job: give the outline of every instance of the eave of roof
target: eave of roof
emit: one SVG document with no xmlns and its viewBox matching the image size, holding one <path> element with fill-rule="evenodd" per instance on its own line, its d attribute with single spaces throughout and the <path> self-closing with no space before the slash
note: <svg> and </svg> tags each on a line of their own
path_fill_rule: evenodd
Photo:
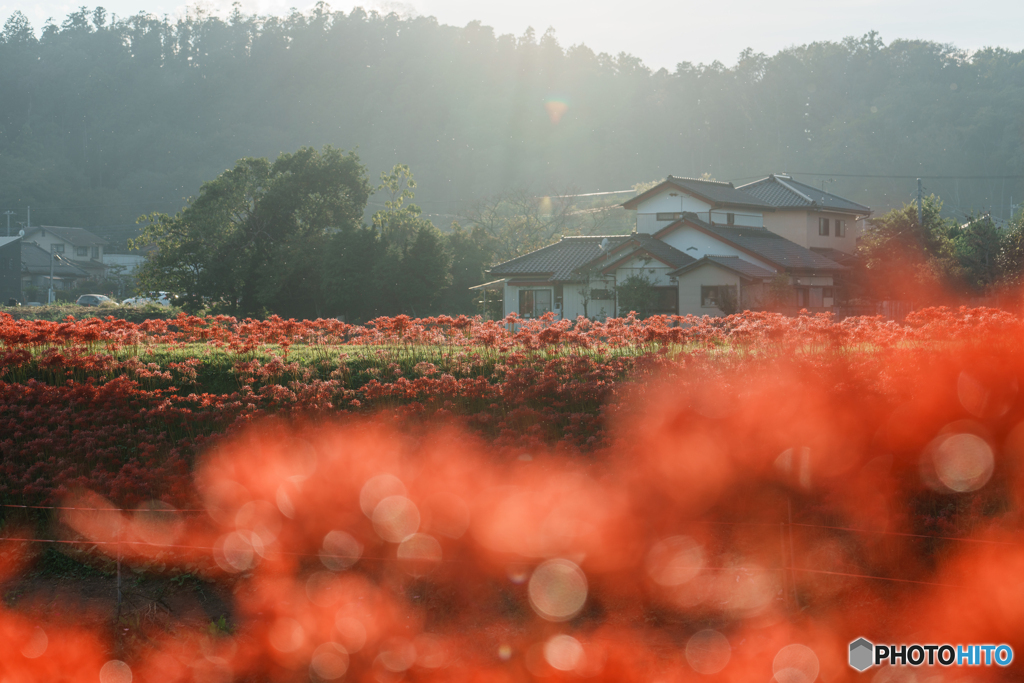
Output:
<svg viewBox="0 0 1024 683">
<path fill-rule="evenodd" d="M 769 263 L 782 270 L 817 271 L 836 271 L 847 270 L 847 268 L 831 260 L 763 228 L 725 227 L 708 224 L 692 213 L 684 213 L 683 218 L 670 224 L 654 235 L 659 238 L 685 226 L 689 226 L 754 258 Z M 744 232 L 762 239 L 782 242 L 788 245 L 790 249 L 802 250 L 811 256 L 815 263 L 798 265 L 780 261 L 777 257 L 750 248 L 730 238 L 731 233 L 743 234 Z M 799 255 L 806 258 L 806 254 Z"/>
<path fill-rule="evenodd" d="M 609 271 L 617 269 L 621 264 L 629 261 L 641 254 L 645 254 L 651 258 L 671 268 L 675 266 L 645 247 L 642 246 L 637 249 L 624 255 L 611 263 L 604 266 L 600 272 L 607 274 Z"/>
<path fill-rule="evenodd" d="M 669 276 L 677 276 L 696 269 L 705 265 L 712 265 L 730 270 L 746 280 L 763 280 L 772 278 L 775 274 L 754 264 L 744 261 L 738 257 L 719 257 L 706 255 L 699 260 L 670 272 Z"/>
</svg>

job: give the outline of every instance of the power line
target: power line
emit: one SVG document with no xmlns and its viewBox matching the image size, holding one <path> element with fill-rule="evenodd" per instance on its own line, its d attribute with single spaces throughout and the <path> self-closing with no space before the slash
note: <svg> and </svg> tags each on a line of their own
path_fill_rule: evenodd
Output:
<svg viewBox="0 0 1024 683">
<path fill-rule="evenodd" d="M 792 171 L 791 175 L 801 175 L 821 177 L 827 176 L 838 177 L 863 178 L 894 179 L 919 179 L 968 180 L 992 180 L 1015 179 L 1024 179 L 1024 175 L 996 175 L 976 176 L 954 175 L 933 175 L 923 174 L 901 175 L 870 174 L 815 173 Z"/>
</svg>

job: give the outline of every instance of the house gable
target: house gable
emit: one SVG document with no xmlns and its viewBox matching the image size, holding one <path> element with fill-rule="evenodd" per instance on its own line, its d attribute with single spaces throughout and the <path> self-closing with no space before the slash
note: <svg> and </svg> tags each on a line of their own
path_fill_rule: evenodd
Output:
<svg viewBox="0 0 1024 683">
<path fill-rule="evenodd" d="M 771 262 L 754 252 L 732 243 L 723 240 L 720 236 L 698 224 L 684 219 L 673 224 L 670 229 L 664 230 L 658 237 L 668 244 L 698 260 L 708 255 L 723 256 L 733 256 L 741 258 L 767 270 L 773 271 L 778 270 Z"/>
</svg>

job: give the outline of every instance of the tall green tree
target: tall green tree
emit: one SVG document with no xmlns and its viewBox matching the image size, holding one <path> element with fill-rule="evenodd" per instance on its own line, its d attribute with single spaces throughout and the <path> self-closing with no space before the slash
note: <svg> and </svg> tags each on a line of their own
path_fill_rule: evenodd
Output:
<svg viewBox="0 0 1024 683">
<path fill-rule="evenodd" d="M 922 221 L 918 221 L 916 204 L 908 204 L 873 220 L 872 226 L 862 239 L 858 249 L 862 269 L 854 277 L 859 288 L 874 300 L 906 300 L 921 304 L 944 300 L 950 293 L 960 288 L 960 274 L 952 241 L 949 236 L 952 225 L 941 216 L 941 200 L 933 195 L 925 198 L 922 207 Z"/>
<path fill-rule="evenodd" d="M 333 234 L 349 235 L 357 231 L 370 191 L 364 168 L 355 155 L 327 147 L 321 152 L 306 147 L 293 154 L 282 154 L 273 164 L 265 159 L 243 159 L 216 179 L 203 185 L 199 195 L 176 215 L 156 214 L 143 217 L 144 231 L 134 245 L 156 247 L 140 272 L 140 282 L 146 288 L 171 290 L 190 294 L 198 305 L 200 300 L 211 301 L 236 314 L 251 315 L 267 311 L 288 315 L 309 317 L 323 314 L 327 301 L 325 274 L 333 265 L 327 259 L 327 246 Z"/>
</svg>

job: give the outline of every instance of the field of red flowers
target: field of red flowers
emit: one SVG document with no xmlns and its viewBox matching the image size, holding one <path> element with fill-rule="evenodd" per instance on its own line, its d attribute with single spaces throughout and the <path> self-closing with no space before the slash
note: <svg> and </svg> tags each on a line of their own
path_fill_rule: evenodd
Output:
<svg viewBox="0 0 1024 683">
<path fill-rule="evenodd" d="M 588 321 L 385 318 L 358 327 L 336 322 L 186 317 L 137 324 L 116 320 L 21 321 L 0 317 L 0 503 L 51 508 L 44 520 L 5 515 L 2 573 L 10 577 L 25 569 L 38 539 L 117 557 L 140 571 L 202 575 L 230 588 L 234 599 L 231 633 L 139 625 L 145 636 L 129 641 L 16 610 L 0 610 L 0 673 L 11 680 L 192 681 L 402 680 L 773 680 L 792 683 L 859 678 L 846 663 L 847 644 L 861 636 L 878 643 L 993 643 L 1024 647 L 1024 552 L 1021 511 L 1024 442 L 1024 319 L 1000 310 L 935 308 L 912 313 L 902 325 L 880 319 L 747 313 L 720 319 L 666 317 Z M 866 674 L 880 681 L 910 680 L 910 675 L 957 678 L 958 669 L 881 667 Z M 1019 680 L 1017 662 L 969 669 L 971 680 Z"/>
</svg>

